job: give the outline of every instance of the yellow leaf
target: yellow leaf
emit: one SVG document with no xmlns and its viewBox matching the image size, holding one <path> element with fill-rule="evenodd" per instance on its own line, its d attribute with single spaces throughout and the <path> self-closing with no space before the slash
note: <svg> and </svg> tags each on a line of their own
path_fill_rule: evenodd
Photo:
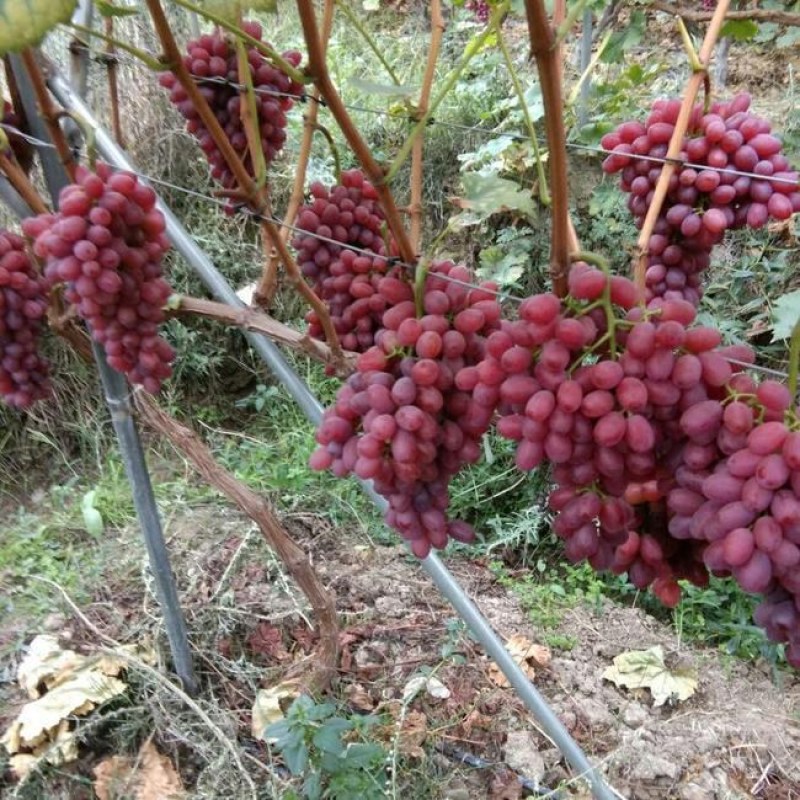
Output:
<svg viewBox="0 0 800 800">
<path fill-rule="evenodd" d="M 84 658 L 72 650 L 62 648 L 56 636 L 44 634 L 35 637 L 30 644 L 26 656 L 20 663 L 17 674 L 17 680 L 23 690 L 33 699 L 38 698 L 42 693 L 38 689 L 42 684 L 48 689 L 65 673 L 70 673 L 83 662 Z"/>
<path fill-rule="evenodd" d="M 98 800 L 161 800 L 183 800 L 186 796 L 182 781 L 170 760 L 165 756 L 159 753 L 149 738 L 141 747 L 135 760 L 120 756 L 114 756 L 103 760 L 94 769 L 95 779 L 93 787 Z"/>
<path fill-rule="evenodd" d="M 671 669 L 666 665 L 663 648 L 657 645 L 646 650 L 625 652 L 613 658 L 613 665 L 604 670 L 603 677 L 618 686 L 633 689 L 647 688 L 654 698 L 654 706 L 662 706 L 666 701 L 679 702 L 687 699 L 695 693 L 698 683 L 696 670 L 689 666 L 682 666 Z"/>
<path fill-rule="evenodd" d="M 76 5 L 76 0 L 0 0 L 0 54 L 18 51 L 28 46 L 37 44 L 49 30 L 59 23 L 68 21 Z"/>
<path fill-rule="evenodd" d="M 267 726 L 284 719 L 284 709 L 301 694 L 296 681 L 287 681 L 270 688 L 259 690 L 256 695 L 252 711 L 251 731 L 254 738 L 264 740 L 264 731 Z"/>
</svg>

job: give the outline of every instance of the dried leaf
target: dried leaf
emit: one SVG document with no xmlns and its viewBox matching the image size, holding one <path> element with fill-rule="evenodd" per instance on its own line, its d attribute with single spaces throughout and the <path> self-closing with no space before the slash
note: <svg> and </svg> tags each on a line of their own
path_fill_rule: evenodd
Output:
<svg viewBox="0 0 800 800">
<path fill-rule="evenodd" d="M 690 666 L 681 666 L 671 669 L 665 663 L 663 648 L 658 645 L 646 650 L 625 652 L 615 657 L 612 665 L 604 671 L 603 678 L 612 682 L 617 686 L 633 689 L 646 688 L 650 690 L 654 700 L 654 706 L 662 706 L 666 701 L 679 702 L 687 699 L 695 693 L 698 683 L 696 670 Z"/>
<path fill-rule="evenodd" d="M 94 768 L 95 779 L 93 787 L 99 800 L 178 800 L 187 797 L 181 778 L 168 758 L 157 751 L 150 738 L 141 747 L 135 760 L 128 757 L 114 756 L 104 760 Z"/>
<path fill-rule="evenodd" d="M 267 689 L 262 689 L 257 692 L 252 711 L 251 730 L 253 737 L 265 741 L 264 731 L 268 725 L 272 724 L 284 718 L 284 711 L 300 693 L 297 681 L 287 681 Z"/>
<path fill-rule="evenodd" d="M 290 656 L 283 644 L 281 631 L 276 627 L 266 622 L 262 622 L 257 625 L 255 630 L 248 636 L 247 641 L 248 647 L 254 654 L 261 655 L 271 660 L 282 661 L 286 661 Z"/>
<path fill-rule="evenodd" d="M 364 687 L 360 684 L 356 683 L 351 685 L 348 689 L 347 693 L 348 703 L 355 709 L 362 712 L 369 712 L 373 710 L 375 706 L 374 701 Z"/>
<path fill-rule="evenodd" d="M 525 637 L 517 634 L 507 640 L 506 646 L 513 659 L 523 670 L 531 681 L 535 678 L 536 668 L 545 669 L 549 666 L 552 655 L 550 649 L 545 646 L 537 644 Z M 507 678 L 495 663 L 491 663 L 488 668 L 489 679 L 496 685 L 503 688 L 510 686 Z"/>
<path fill-rule="evenodd" d="M 17 680 L 22 689 L 34 700 L 44 693 L 38 689 L 43 684 L 46 691 L 64 672 L 71 672 L 84 661 L 84 657 L 69 649 L 63 649 L 59 643 L 57 637 L 49 634 L 43 634 L 35 637 L 30 644 L 26 655 L 19 665 L 17 673 Z"/>
<path fill-rule="evenodd" d="M 437 699 L 445 699 L 450 697 L 451 692 L 437 677 L 417 676 L 408 681 L 403 690 L 403 701 L 408 704 L 423 690 L 431 697 Z"/>
<path fill-rule="evenodd" d="M 398 737 L 398 751 L 404 755 L 414 758 L 423 758 L 425 754 L 421 746 L 427 737 L 427 717 L 424 713 L 408 709 L 406 705 L 399 700 L 392 700 L 380 705 L 378 710 L 388 713 L 394 722 L 376 733 L 383 738 L 389 745 Z M 397 729 L 400 725 L 399 735 Z"/>
<path fill-rule="evenodd" d="M 501 770 L 494 774 L 490 788 L 489 796 L 489 800 L 517 800 L 522 797 L 522 786 L 516 774 L 510 770 Z"/>
</svg>

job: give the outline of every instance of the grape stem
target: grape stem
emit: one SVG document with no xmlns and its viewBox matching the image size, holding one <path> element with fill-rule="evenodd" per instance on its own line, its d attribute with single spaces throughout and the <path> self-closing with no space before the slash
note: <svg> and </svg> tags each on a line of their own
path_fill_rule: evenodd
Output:
<svg viewBox="0 0 800 800">
<path fill-rule="evenodd" d="M 424 129 L 414 141 L 411 153 L 410 198 L 408 209 L 410 220 L 410 241 L 415 254 L 419 253 L 422 239 L 423 181 Z M 431 32 L 426 65 L 419 96 L 415 111 L 417 121 L 427 115 L 437 60 L 445 28 L 445 24 L 441 9 L 441 0 L 431 0 L 430 10 L 431 16 Z"/>
<path fill-rule="evenodd" d="M 348 3 L 344 0 L 334 0 L 335 4 L 344 14 L 349 22 L 363 38 L 369 48 L 377 58 L 389 77 L 393 84 L 401 87 L 402 83 L 397 74 L 385 58 L 381 49 L 377 44 Z"/>
<path fill-rule="evenodd" d="M 328 128 L 320 123 L 315 124 L 315 131 L 320 133 L 327 142 L 334 164 L 334 180 L 339 184 L 341 177 L 341 161 L 336 143 L 331 133 Z"/>
<path fill-rule="evenodd" d="M 415 269 L 414 284 L 414 293 L 416 316 L 420 319 L 424 314 L 424 303 L 426 283 L 429 269 L 429 262 L 423 259 L 418 262 Z"/>
<path fill-rule="evenodd" d="M 550 171 L 550 185 L 552 200 L 552 219 L 550 261 L 550 273 L 554 293 L 562 299 L 567 293 L 567 278 L 570 264 L 569 253 L 571 243 L 574 250 L 579 248 L 569 220 L 566 148 L 566 135 L 563 117 L 561 71 L 553 28 L 548 19 L 543 0 L 525 0 L 525 4 L 531 53 L 536 59 L 543 99 Z"/>
<path fill-rule="evenodd" d="M 602 296 L 597 302 L 603 307 L 607 324 L 607 332 L 596 344 L 600 344 L 607 335 L 608 338 L 611 356 L 616 357 L 616 330 L 618 322 L 611 299 L 611 271 L 609 262 L 605 257 L 590 251 L 576 251 L 570 254 L 570 258 L 573 263 L 581 261 L 594 265 L 604 273 L 606 280 Z"/>
<path fill-rule="evenodd" d="M 305 84 L 310 81 L 303 73 L 303 71 L 296 68 L 285 59 L 270 45 L 244 32 L 240 27 L 221 16 L 210 11 L 187 0 L 172 0 L 176 4 L 205 18 L 232 34 L 238 39 L 257 50 L 263 55 L 276 67 L 297 83 Z"/>
<path fill-rule="evenodd" d="M 288 204 L 283 218 L 287 225 L 281 229 L 280 234 L 284 243 L 288 243 L 291 236 L 294 223 L 304 199 L 305 183 L 318 116 L 319 104 L 319 90 L 313 86 L 303 118 L 303 132 L 295 169 L 294 181 Z M 271 303 L 278 284 L 278 269 L 280 261 L 277 249 L 273 248 L 265 261 L 261 276 L 254 292 L 254 302 L 264 308 L 268 308 Z M 333 24 L 334 0 L 325 0 L 323 10 L 322 33 L 322 51 L 326 51 Z"/>
<path fill-rule="evenodd" d="M 238 83 L 244 87 L 244 91 L 239 93 L 240 114 L 246 137 L 255 179 L 255 185 L 258 190 L 266 186 L 267 176 L 267 166 L 259 130 L 257 102 L 254 87 L 246 46 L 240 39 L 236 39 L 235 44 L 237 59 Z"/>
<path fill-rule="evenodd" d="M 496 21 L 500 21 L 507 11 L 508 5 L 505 1 L 492 9 L 490 20 L 486 28 L 469 43 L 462 58 L 444 80 L 441 87 L 425 112 L 419 115 L 415 124 L 387 171 L 385 180 L 388 184 L 394 179 L 405 161 L 411 152 L 414 142 L 424 131 L 430 119 L 438 107 L 456 84 L 463 71 L 473 58 L 481 49 L 493 31 Z"/>
<path fill-rule="evenodd" d="M 70 180 L 74 182 L 76 165 L 70 148 L 65 135 L 59 123 L 60 114 L 51 97 L 46 85 L 45 80 L 35 54 L 31 48 L 26 48 L 21 54 L 23 64 L 30 78 L 41 114 L 60 160 Z"/>
<path fill-rule="evenodd" d="M 578 0 L 570 7 L 566 16 L 558 26 L 555 33 L 555 41 L 556 45 L 560 45 L 567 37 L 579 16 L 581 17 L 588 3 L 588 0 Z"/>
<path fill-rule="evenodd" d="M 701 72 L 705 70 L 700 60 L 698 54 L 695 48 L 688 30 L 682 18 L 678 16 L 676 19 L 678 29 L 681 35 L 683 46 L 686 51 L 689 62 L 693 72 Z"/>
<path fill-rule="evenodd" d="M 49 210 L 41 196 L 35 188 L 24 171 L 16 161 L 10 149 L 5 148 L 0 154 L 0 171 L 5 175 L 9 182 L 32 211 L 37 214 L 46 214 Z M 3 143 L 7 144 L 7 136 Z"/>
<path fill-rule="evenodd" d="M 296 0 L 308 55 L 307 73 L 314 82 L 353 152 L 378 194 L 387 223 L 398 249 L 400 258 L 408 264 L 414 263 L 416 257 L 392 193 L 386 182 L 384 171 L 373 157 L 370 148 L 355 126 L 330 77 L 319 31 L 313 0 Z"/>
<path fill-rule="evenodd" d="M 643 223 L 637 242 L 637 254 L 634 263 L 634 282 L 641 302 L 644 302 L 646 279 L 648 245 L 666 196 L 671 176 L 675 173 L 683 142 L 688 126 L 693 107 L 700 89 L 708 80 L 707 69 L 730 4 L 730 0 L 719 0 L 708 28 L 698 56 L 699 67 L 692 66 L 693 72 L 687 83 L 683 99 L 668 148 L 664 163 Z"/>
<path fill-rule="evenodd" d="M 498 46 L 505 61 L 509 76 L 516 94 L 531 143 L 535 159 L 539 185 L 539 199 L 543 206 L 549 206 L 551 202 L 544 165 L 540 150 L 534 122 L 525 99 L 525 94 L 502 31 L 502 26 L 498 20 L 495 29 Z"/>
<path fill-rule="evenodd" d="M 790 342 L 790 351 L 789 356 L 790 360 L 788 376 L 788 387 L 794 402 L 797 397 L 798 372 L 800 371 L 800 318 L 793 327 Z"/>
</svg>

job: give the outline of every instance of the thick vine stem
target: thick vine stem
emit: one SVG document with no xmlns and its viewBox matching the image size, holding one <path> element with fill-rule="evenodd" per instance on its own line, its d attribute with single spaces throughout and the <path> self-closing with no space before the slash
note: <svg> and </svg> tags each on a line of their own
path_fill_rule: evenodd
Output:
<svg viewBox="0 0 800 800">
<path fill-rule="evenodd" d="M 340 363 L 327 343 L 314 339 L 279 322 L 272 317 L 252 308 L 236 307 L 206 299 L 180 295 L 169 299 L 168 308 L 170 313 L 180 315 L 192 315 L 207 318 L 242 329 L 265 334 L 271 339 L 303 353 L 325 364 L 335 366 Z M 344 360 L 348 374 L 354 370 L 357 353 L 344 352 Z"/>
<path fill-rule="evenodd" d="M 764 22 L 770 22 L 781 25 L 792 26 L 800 26 L 800 14 L 774 9 L 762 9 L 755 8 L 729 11 L 726 15 L 727 20 L 748 20 Z M 679 5 L 661 0 L 650 0 L 650 7 L 669 14 L 679 16 L 691 22 L 706 22 L 712 20 L 715 12 L 691 10 Z"/>
<path fill-rule="evenodd" d="M 319 104 L 319 90 L 314 86 L 309 96 L 309 103 L 303 118 L 304 124 L 299 153 L 296 161 L 294 182 L 284 217 L 287 226 L 281 229 L 281 239 L 287 244 L 291 236 L 294 223 L 304 199 L 305 183 L 314 135 L 317 128 Z M 263 271 L 254 293 L 254 301 L 263 308 L 269 307 L 277 287 L 279 259 L 277 250 L 273 248 L 265 262 Z M 335 0 L 325 0 L 323 10 L 321 49 L 325 55 L 333 24 Z"/>
<path fill-rule="evenodd" d="M 675 126 L 668 148 L 665 161 L 637 241 L 637 254 L 634 266 L 634 282 L 640 297 L 644 298 L 648 244 L 665 199 L 670 179 L 675 171 L 693 107 L 700 89 L 708 80 L 707 69 L 730 4 L 730 0 L 719 0 L 697 58 L 701 69 L 693 68 L 693 73 L 688 80 Z"/>
<path fill-rule="evenodd" d="M 150 427 L 167 438 L 181 455 L 189 460 L 204 479 L 228 499 L 258 525 L 267 543 L 276 553 L 307 599 L 313 612 L 319 638 L 319 648 L 313 657 L 298 665 L 299 670 L 310 668 L 310 676 L 296 675 L 312 693 L 326 689 L 334 675 L 339 652 L 338 637 L 338 623 L 334 599 L 324 586 L 305 552 L 292 540 L 268 502 L 222 467 L 195 431 L 184 425 L 166 412 L 149 396 L 142 391 L 135 391 L 134 401 L 138 416 Z"/>
<path fill-rule="evenodd" d="M 39 194 L 30 181 L 26 173 L 13 157 L 13 152 L 9 150 L 6 152 L 0 152 L 0 170 L 6 177 L 11 185 L 30 208 L 37 214 L 47 214 L 49 210 Z"/>
<path fill-rule="evenodd" d="M 410 221 L 410 238 L 412 247 L 417 255 L 420 249 L 422 236 L 422 217 L 423 207 L 422 200 L 423 178 L 424 132 L 415 139 L 412 147 L 411 160 L 410 195 L 409 213 Z M 427 114 L 437 61 L 445 27 L 440 0 L 431 0 L 430 8 L 431 18 L 431 35 L 429 44 L 427 61 L 418 102 L 416 108 L 416 117 L 423 117 Z"/>
<path fill-rule="evenodd" d="M 115 140 L 121 147 L 125 147 L 120 114 L 118 82 L 118 60 L 116 56 L 116 46 L 113 40 L 113 17 L 106 17 L 104 24 L 106 33 L 109 37 L 104 57 L 104 61 L 106 68 L 111 116 L 112 132 Z"/>
<path fill-rule="evenodd" d="M 536 60 L 542 90 L 550 168 L 550 185 L 552 201 L 552 220 L 550 270 L 554 293 L 561 298 L 567 293 L 567 277 L 569 269 L 570 231 L 566 147 L 566 135 L 562 111 L 561 73 L 553 29 L 547 17 L 543 0 L 525 0 L 531 51 Z"/>
<path fill-rule="evenodd" d="M 309 59 L 307 72 L 318 88 L 321 96 L 330 110 L 349 145 L 377 192 L 391 233 L 398 249 L 400 258 L 407 263 L 414 263 L 415 254 L 392 193 L 385 181 L 384 171 L 373 157 L 369 147 L 358 131 L 333 84 L 328 70 L 317 23 L 313 0 L 297 0 L 297 6 L 302 26 Z"/>
<path fill-rule="evenodd" d="M 22 61 L 29 76 L 35 92 L 39 109 L 44 120 L 53 143 L 57 151 L 62 164 L 70 179 L 74 182 L 76 165 L 65 135 L 59 124 L 60 114 L 47 88 L 43 74 L 34 52 L 31 48 L 27 48 L 21 52 Z"/>
</svg>

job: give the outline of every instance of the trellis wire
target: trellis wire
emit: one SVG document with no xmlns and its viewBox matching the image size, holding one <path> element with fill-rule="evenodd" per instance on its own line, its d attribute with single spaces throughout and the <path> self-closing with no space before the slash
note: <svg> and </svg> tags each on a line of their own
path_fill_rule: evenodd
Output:
<svg viewBox="0 0 800 800">
<path fill-rule="evenodd" d="M 500 668 L 525 704 L 574 769 L 589 782 L 595 797 L 601 800 L 614 800 L 618 795 L 607 786 L 582 749 L 572 738 L 559 719 L 510 654 L 497 634 L 436 554 L 432 553 L 420 563 Z M 233 306 L 245 306 L 204 251 L 197 245 L 169 208 L 159 201 L 159 205 L 166 218 L 168 234 L 176 248 L 218 299 Z M 276 346 L 265 336 L 246 331 L 245 336 L 277 378 L 286 388 L 310 420 L 316 424 L 321 420 L 322 409 L 317 399 L 285 360 Z M 52 92 L 66 109 L 77 111 L 94 132 L 97 148 L 108 161 L 123 169 L 131 169 L 132 165 L 127 156 L 100 125 L 88 107 L 57 72 L 53 70 L 48 81 Z M 363 488 L 380 510 L 385 511 L 387 503 L 374 489 L 371 483 L 362 482 Z"/>
<path fill-rule="evenodd" d="M 257 220 L 266 219 L 280 227 L 284 227 L 297 233 L 345 248 L 370 257 L 376 257 L 376 252 L 355 245 L 345 244 L 334 239 L 296 227 L 274 215 L 268 217 L 243 207 L 242 211 Z M 210 203 L 222 207 L 228 204 L 226 200 L 161 179 L 136 170 L 131 167 L 121 167 L 116 164 L 109 164 L 112 168 L 123 169 L 136 175 L 141 179 Z M 492 294 L 502 300 L 507 300 L 520 303 L 527 299 L 507 292 L 492 290 L 479 285 L 442 274 L 437 277 L 454 284 Z M 760 365 L 755 363 L 751 364 L 728 356 L 729 363 L 772 376 L 784 380 L 788 380 L 788 373 Z M 0 126 L 21 137 L 38 147 L 54 148 L 53 144 L 41 140 L 1 122 Z M 384 257 L 393 264 L 413 271 L 415 266 L 393 257 Z M 10 203 L 13 197 L 3 195 L 4 202 Z M 6 191 L 0 182 L 0 194 Z"/>
<path fill-rule="evenodd" d="M 126 379 L 109 366 L 103 348 L 93 343 L 93 350 L 106 402 L 117 439 L 154 578 L 156 593 L 164 616 L 165 626 L 176 673 L 188 694 L 194 694 L 197 690 L 185 621 L 180 604 L 149 475 L 129 399 L 129 391 Z M 61 189 L 69 183 L 66 173 L 56 154 L 43 121 L 39 115 L 33 86 L 20 57 L 12 54 L 10 60 L 27 118 L 38 139 L 46 145 L 40 152 L 45 181 L 54 203 Z M 10 208 L 16 213 L 22 211 L 22 217 L 31 214 L 31 210 L 14 205 Z"/>
</svg>

